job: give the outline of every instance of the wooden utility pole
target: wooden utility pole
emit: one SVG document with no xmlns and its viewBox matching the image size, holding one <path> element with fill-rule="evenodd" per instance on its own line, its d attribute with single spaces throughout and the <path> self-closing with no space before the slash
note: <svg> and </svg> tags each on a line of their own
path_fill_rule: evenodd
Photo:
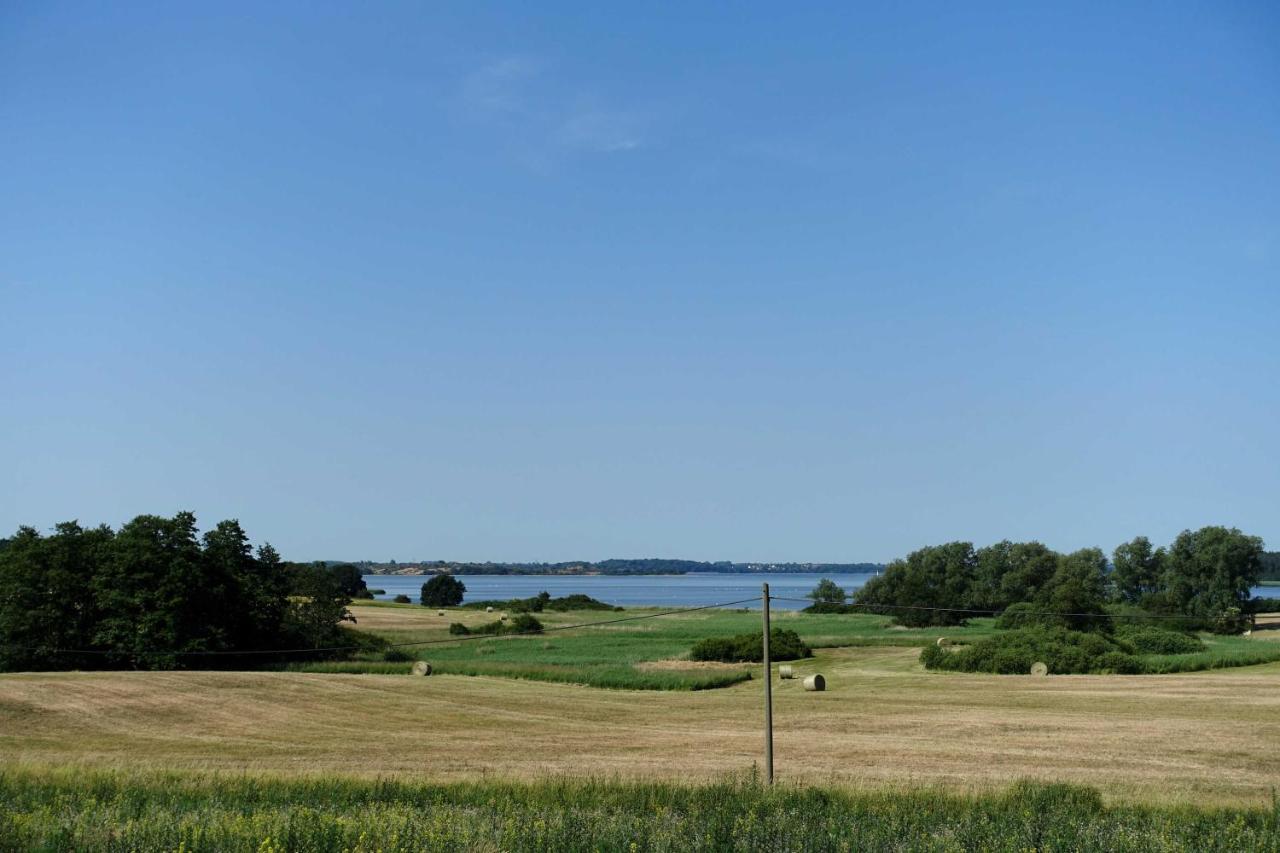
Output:
<svg viewBox="0 0 1280 853">
<path fill-rule="evenodd" d="M 765 783 L 771 785 L 774 780 L 772 703 L 771 687 L 772 683 L 770 653 L 770 597 L 768 584 L 764 582 L 762 601 L 763 627 L 762 652 L 764 677 L 765 733 Z"/>
</svg>

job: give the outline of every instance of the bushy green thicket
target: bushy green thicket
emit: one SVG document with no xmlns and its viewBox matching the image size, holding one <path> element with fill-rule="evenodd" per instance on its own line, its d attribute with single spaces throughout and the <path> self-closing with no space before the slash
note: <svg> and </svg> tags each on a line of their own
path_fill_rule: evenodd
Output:
<svg viewBox="0 0 1280 853">
<path fill-rule="evenodd" d="M 1139 654 L 1185 654 L 1203 651 L 1205 647 L 1203 642 L 1196 636 L 1189 634 L 1144 624 L 1119 624 L 1115 630 L 1115 637 L 1132 651 Z"/>
<path fill-rule="evenodd" d="M 1129 605 L 1160 616 L 1181 615 L 1193 621 L 1195 629 L 1227 634 L 1243 631 L 1257 606 L 1250 603 L 1249 590 L 1259 579 L 1262 540 L 1233 528 L 1213 526 L 1182 532 L 1168 548 L 1154 548 L 1144 536 L 1115 548 L 1110 564 L 1101 549 L 1089 548 L 1062 555 L 1037 542 L 1015 543 L 1004 541 L 979 549 L 964 541 L 921 548 L 894 562 L 855 593 L 855 601 L 910 627 L 962 625 L 972 615 L 1022 609 L 1005 620 L 1008 628 L 1039 624 L 1083 630 L 1107 630 L 1106 606 Z M 814 599 L 839 603 L 834 596 L 818 596 Z"/>
<path fill-rule="evenodd" d="M 240 652 L 278 649 L 335 647 L 342 644 L 341 623 L 351 617 L 345 606 L 365 585 L 354 565 L 286 564 L 269 544 L 252 550 L 245 530 L 235 520 L 224 520 L 200 535 L 194 514 L 181 511 L 171 518 L 142 514 L 115 530 L 105 525 L 86 529 L 74 521 L 60 524 L 48 535 L 24 526 L 0 548 L 0 670 L 95 669 L 167 669 L 183 667 L 246 666 L 268 661 L 269 655 L 240 656 Z"/>
<path fill-rule="evenodd" d="M 953 652 L 937 646 L 925 647 L 920 659 L 927 669 L 1005 674 L 1027 674 L 1034 662 L 1045 662 L 1051 673 L 1064 674 L 1095 673 L 1137 673 L 1142 671 L 1142 662 L 1123 645 L 1104 634 L 1041 626 L 1004 631 Z"/>
<path fill-rule="evenodd" d="M 552 780 L 528 784 L 494 782 L 428 783 L 337 779 L 277 780 L 263 778 L 16 771 L 0 776 L 0 851 L 166 850 L 271 853 L 290 851 L 546 850 L 741 851 L 856 850 L 895 851 L 1118 851 L 1252 851 L 1280 853 L 1280 812 L 1273 808 L 1223 808 L 1106 806 L 1096 790 L 1083 786 L 1021 782 L 1000 793 L 968 797 L 931 790 L 854 792 L 820 787 L 762 786 L 748 779 L 707 785 Z"/>
<path fill-rule="evenodd" d="M 450 634 L 459 635 L 496 635 L 541 633 L 543 629 L 542 623 L 528 613 L 520 613 L 508 620 L 501 619 L 475 627 L 469 627 L 462 623 L 452 623 L 449 627 Z"/>
<path fill-rule="evenodd" d="M 729 637 L 706 638 L 695 644 L 690 653 L 690 658 L 695 661 L 742 662 L 763 662 L 763 638 L 761 633 L 748 633 Z M 812 652 L 795 631 L 775 628 L 770 631 L 770 656 L 772 660 L 792 660 L 810 657 Z"/>
<path fill-rule="evenodd" d="M 801 612 L 812 614 L 844 614 L 864 612 L 868 612 L 868 608 L 853 605 L 827 601 L 816 601 L 812 604 L 802 609 Z"/>
<path fill-rule="evenodd" d="M 497 610 L 506 610 L 514 612 L 534 612 L 553 611 L 562 612 L 583 610 L 598 611 L 622 611 L 623 607 L 618 607 L 602 602 L 584 594 L 572 594 L 567 596 L 552 598 L 548 592 L 544 591 L 531 598 L 502 600 L 483 600 L 471 602 L 461 605 L 465 609 L 475 609 L 482 610 L 491 607 Z"/>
</svg>

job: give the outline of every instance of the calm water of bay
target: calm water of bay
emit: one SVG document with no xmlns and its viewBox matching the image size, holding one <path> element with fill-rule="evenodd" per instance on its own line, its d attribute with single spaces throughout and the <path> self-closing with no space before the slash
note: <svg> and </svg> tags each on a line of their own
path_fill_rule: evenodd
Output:
<svg viewBox="0 0 1280 853">
<path fill-rule="evenodd" d="M 683 607 L 719 604 L 760 596 L 762 583 L 769 582 L 771 596 L 802 598 L 824 577 L 829 577 L 847 591 L 859 589 L 873 574 L 771 573 L 734 574 L 712 573 L 691 573 L 682 575 L 654 575 L 632 576 L 603 575 L 583 576 L 557 575 L 458 575 L 465 586 L 464 602 L 491 599 L 529 598 L 544 590 L 554 597 L 581 593 L 613 605 Z M 400 593 L 406 595 L 416 603 L 427 577 L 365 574 L 364 578 L 368 588 L 386 590 L 376 598 L 389 599 Z M 1280 597 L 1280 588 L 1257 587 L 1253 591 L 1253 596 Z M 771 604 L 776 609 L 798 609 L 806 606 L 804 602 L 776 601 Z M 756 601 L 738 606 L 755 609 L 761 605 Z"/>
<path fill-rule="evenodd" d="M 811 591 L 822 577 L 830 577 L 847 590 L 859 589 L 873 574 L 772 573 L 733 574 L 717 573 L 689 573 L 682 575 L 654 575 L 632 576 L 604 575 L 581 576 L 555 575 L 458 575 L 466 588 L 464 602 L 491 599 L 528 598 L 544 590 L 554 597 L 581 593 L 613 605 L 634 606 L 645 605 L 683 607 L 717 604 L 761 596 L 762 583 L 769 583 L 771 596 L 802 598 Z M 363 576 L 369 588 L 386 590 L 378 599 L 389 599 L 404 593 L 417 603 L 426 576 L 368 575 Z M 775 609 L 798 609 L 806 606 L 804 602 L 776 601 L 771 604 Z M 759 601 L 739 606 L 759 608 Z"/>
</svg>

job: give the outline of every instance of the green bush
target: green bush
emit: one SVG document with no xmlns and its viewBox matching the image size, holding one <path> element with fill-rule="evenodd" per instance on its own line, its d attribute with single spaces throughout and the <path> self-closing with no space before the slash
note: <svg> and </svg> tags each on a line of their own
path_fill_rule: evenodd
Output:
<svg viewBox="0 0 1280 853">
<path fill-rule="evenodd" d="M 1032 627 L 1006 631 L 980 640 L 953 653 L 936 646 L 923 649 L 920 659 L 927 669 L 1006 674 L 1027 674 L 1034 662 L 1044 662 L 1054 674 L 1120 672 L 1137 673 L 1143 671 L 1142 662 L 1114 640 L 1099 633 L 1075 631 L 1063 628 Z"/>
<path fill-rule="evenodd" d="M 412 655 L 398 648 L 389 648 L 383 654 L 383 661 L 388 662 L 408 662 L 415 659 Z"/>
<path fill-rule="evenodd" d="M 709 638 L 700 641 L 694 645 L 690 653 L 690 658 L 695 661 L 742 662 L 761 662 L 763 658 L 763 636 L 759 633 L 749 633 L 731 637 Z M 792 660 L 810 657 L 812 652 L 795 631 L 775 628 L 770 633 L 770 656 L 772 660 Z"/>
<path fill-rule="evenodd" d="M 1197 637 L 1183 633 L 1143 624 L 1126 624 L 1118 626 L 1115 637 L 1137 654 L 1181 654 L 1198 652 L 1204 650 L 1204 643 Z"/>
<path fill-rule="evenodd" d="M 393 599 L 395 603 L 403 604 L 407 604 L 411 603 L 411 599 L 408 595 L 402 594 L 398 594 Z"/>
<path fill-rule="evenodd" d="M 805 608 L 800 612 L 816 614 L 846 614 L 853 613 L 868 612 L 868 608 L 854 605 L 825 601 L 816 601 L 811 605 Z"/>
<path fill-rule="evenodd" d="M 466 609 L 481 610 L 488 609 L 535 613 L 547 610 L 560 612 L 581 610 L 604 611 L 621 611 L 623 608 L 605 603 L 584 594 L 573 594 L 553 599 L 548 592 L 544 591 L 531 598 L 500 600 L 478 600 L 461 605 Z"/>
<path fill-rule="evenodd" d="M 997 618 L 996 627 L 1003 630 L 1012 630 L 1044 624 L 1044 617 L 1039 616 L 1037 607 L 1029 602 L 1019 602 L 1009 606 Z"/>
<path fill-rule="evenodd" d="M 526 613 L 521 613 L 509 620 L 498 620 L 473 628 L 469 628 L 461 623 L 452 623 L 449 628 L 450 634 L 459 635 L 488 635 L 497 636 L 515 634 L 541 633 L 543 629 L 543 624 L 530 614 Z"/>
</svg>

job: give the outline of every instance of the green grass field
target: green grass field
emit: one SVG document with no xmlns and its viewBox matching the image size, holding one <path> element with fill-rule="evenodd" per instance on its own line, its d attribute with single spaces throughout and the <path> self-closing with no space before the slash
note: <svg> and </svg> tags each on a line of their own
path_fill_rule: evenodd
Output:
<svg viewBox="0 0 1280 853">
<path fill-rule="evenodd" d="M 483 675 L 580 684 L 613 689 L 676 689 L 699 690 L 726 686 L 751 679 L 752 666 L 695 664 L 686 660 L 690 647 L 704 637 L 726 636 L 762 630 L 760 611 L 707 610 L 563 631 L 565 626 L 664 612 L 653 608 L 629 609 L 623 613 L 579 612 L 536 614 L 548 630 L 544 635 L 460 640 L 448 634 L 448 623 L 457 622 L 473 626 L 494 620 L 497 616 L 464 609 L 447 609 L 442 617 L 435 609 L 379 602 L 354 605 L 358 629 L 373 632 L 392 643 L 425 642 L 431 645 L 404 647 L 405 653 L 429 661 L 438 674 Z M 819 615 L 782 611 L 774 613 L 773 626 L 794 629 L 814 648 L 857 647 L 921 647 L 944 636 L 962 641 L 990 634 L 993 620 L 981 618 L 962 628 L 908 630 L 892 627 L 887 617 L 871 615 Z M 355 661 L 302 663 L 285 667 L 294 671 L 341 673 L 407 673 L 411 664 L 381 662 L 374 654 Z"/>
<path fill-rule="evenodd" d="M 609 620 L 664 612 L 656 609 L 633 609 L 620 613 L 577 612 L 537 614 L 548 630 L 542 635 L 458 640 L 447 632 L 451 621 L 474 626 L 495 620 L 496 615 L 461 609 L 447 609 L 442 616 L 435 609 L 381 602 L 354 606 L 358 630 L 372 632 L 392 643 L 427 643 L 401 649 L 415 658 L 429 661 L 437 673 L 563 682 L 615 689 L 699 690 L 726 687 L 752 678 L 750 665 L 698 664 L 685 660 L 692 645 L 705 637 L 726 636 L 762 630 L 759 611 L 706 610 L 610 624 Z M 908 629 L 893 626 L 889 617 L 867 614 L 808 614 L 784 610 L 774 614 L 773 626 L 796 630 L 812 648 L 918 648 L 944 638 L 962 644 L 994 633 L 994 619 L 978 618 L 963 627 Z M 1142 656 L 1143 661 L 1156 673 L 1187 672 L 1280 661 L 1280 643 L 1261 641 L 1268 635 L 1259 631 L 1259 638 L 1205 636 L 1206 650 L 1192 654 Z M 412 664 L 385 662 L 373 653 L 351 661 L 295 663 L 282 668 L 299 672 L 407 674 Z M 602 626 L 562 630 L 568 626 L 601 621 Z"/>
<path fill-rule="evenodd" d="M 791 785 L 768 789 L 748 779 L 701 786 L 555 779 L 532 784 L 493 782 L 434 784 L 342 780 L 200 779 L 189 776 L 12 772 L 0 776 L 0 851 L 151 850 L 277 852 L 290 851 L 412 851 L 417 850 L 618 851 L 827 851 L 1051 851 L 1280 851 L 1280 810 L 1275 807 L 1211 809 L 1105 806 L 1097 792 L 1088 787 L 1021 783 L 999 793 L 965 797 L 934 790 L 861 793 Z"/>
</svg>

